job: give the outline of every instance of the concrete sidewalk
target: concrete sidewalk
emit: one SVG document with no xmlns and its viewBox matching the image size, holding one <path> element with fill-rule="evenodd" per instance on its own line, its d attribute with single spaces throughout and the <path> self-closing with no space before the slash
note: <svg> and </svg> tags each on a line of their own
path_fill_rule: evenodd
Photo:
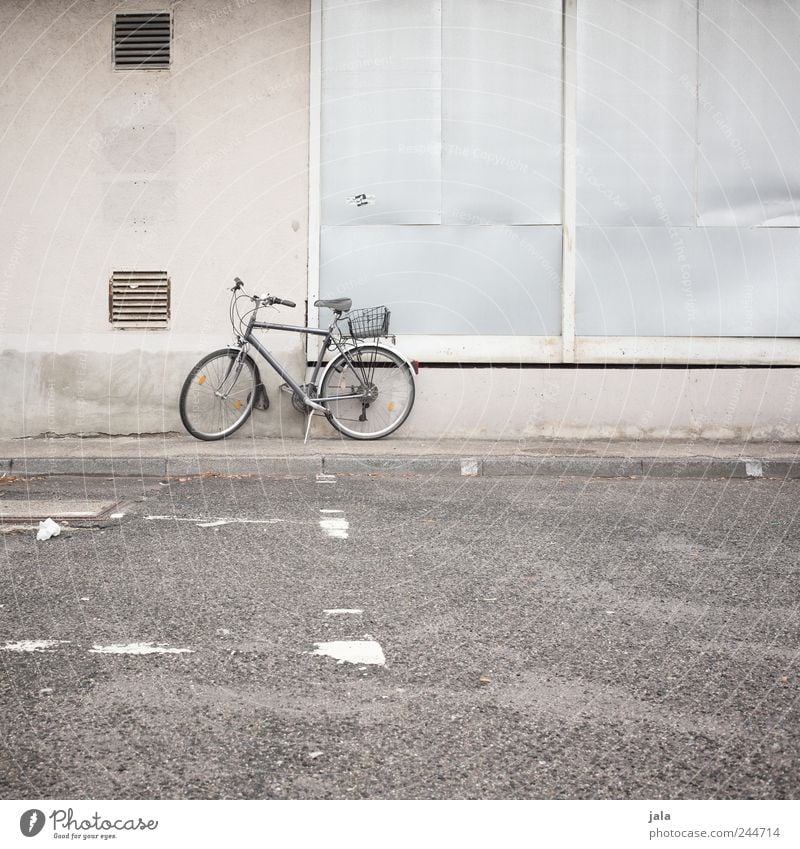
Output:
<svg viewBox="0 0 800 849">
<path fill-rule="evenodd" d="M 283 475 L 388 473 L 392 474 L 505 475 L 570 475 L 612 477 L 648 476 L 667 477 L 800 478 L 800 443 L 757 443 L 578 440 L 567 441 L 525 440 L 514 441 L 412 440 L 400 438 L 363 442 L 333 438 L 314 438 L 304 445 L 300 438 L 251 438 L 237 434 L 225 441 L 204 443 L 181 434 L 0 439 L 0 473 L 18 475 L 46 475 L 185 476 L 205 473 Z"/>
</svg>

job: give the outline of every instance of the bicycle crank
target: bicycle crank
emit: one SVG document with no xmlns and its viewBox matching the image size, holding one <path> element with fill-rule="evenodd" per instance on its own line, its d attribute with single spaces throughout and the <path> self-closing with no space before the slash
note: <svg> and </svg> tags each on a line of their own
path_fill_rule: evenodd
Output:
<svg viewBox="0 0 800 849">
<path fill-rule="evenodd" d="M 309 410 L 301 396 L 294 391 L 292 394 L 292 404 L 295 410 L 303 414 L 307 414 Z M 317 387 L 313 384 L 306 384 L 301 386 L 301 387 L 308 396 L 313 399 L 317 397 Z"/>
</svg>

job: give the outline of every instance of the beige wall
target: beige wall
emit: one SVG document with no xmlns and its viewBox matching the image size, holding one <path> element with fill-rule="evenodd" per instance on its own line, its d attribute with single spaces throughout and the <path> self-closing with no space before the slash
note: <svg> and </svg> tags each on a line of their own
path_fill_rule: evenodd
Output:
<svg viewBox="0 0 800 849">
<path fill-rule="evenodd" d="M 175 5 L 174 62 L 170 71 L 114 72 L 111 66 L 112 0 L 81 0 L 70 5 L 52 0 L 4 0 L 0 4 L 0 368 L 3 401 L 0 436 L 87 432 L 133 433 L 180 430 L 176 398 L 184 375 L 200 355 L 230 340 L 227 287 L 235 274 L 257 289 L 305 303 L 307 289 L 309 0 L 187 0 Z M 561 437 L 590 436 L 798 439 L 800 370 L 460 369 L 422 369 L 415 412 L 401 432 L 403 436 L 511 438 L 538 435 Z M 172 321 L 168 331 L 121 331 L 110 328 L 107 313 L 108 279 L 113 269 L 167 269 L 173 282 Z M 277 378 L 266 376 L 274 407 L 267 413 L 255 412 L 258 433 L 302 433 L 302 419 L 276 391 Z M 297 337 L 274 337 L 275 348 L 301 373 L 304 356 Z M 163 10 L 168 4 L 142 0 L 128 11 Z M 302 323 L 303 309 L 281 313 Z M 318 435 L 334 433 L 320 422 Z"/>
<path fill-rule="evenodd" d="M 307 260 L 309 0 L 186 0 L 174 4 L 173 68 L 166 71 L 112 71 L 112 10 L 120 4 L 105 0 L 66 4 L 52 0 L 5 0 L 0 5 L 0 130 L 3 134 L 0 164 L 0 296 L 3 306 L 0 325 L 5 406 L 0 431 L 7 435 L 62 432 L 178 429 L 176 396 L 183 376 L 200 354 L 230 340 L 226 288 L 237 274 L 256 291 L 269 291 L 298 302 L 294 316 L 303 323 Z M 168 331 L 119 331 L 108 323 L 108 280 L 113 269 L 167 269 L 172 281 L 172 319 Z M 300 369 L 303 356 L 297 337 L 283 337 L 276 345 Z M 169 4 L 143 0 L 125 11 L 165 10 Z"/>
</svg>

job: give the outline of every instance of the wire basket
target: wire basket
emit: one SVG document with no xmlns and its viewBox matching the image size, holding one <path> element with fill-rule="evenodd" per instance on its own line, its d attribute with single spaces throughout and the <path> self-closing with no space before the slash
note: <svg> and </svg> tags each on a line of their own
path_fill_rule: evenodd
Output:
<svg viewBox="0 0 800 849">
<path fill-rule="evenodd" d="M 378 306 L 369 308 L 354 310 L 349 313 L 347 317 L 351 338 L 365 338 L 387 336 L 389 332 L 389 325 L 390 311 L 384 306 Z"/>
</svg>

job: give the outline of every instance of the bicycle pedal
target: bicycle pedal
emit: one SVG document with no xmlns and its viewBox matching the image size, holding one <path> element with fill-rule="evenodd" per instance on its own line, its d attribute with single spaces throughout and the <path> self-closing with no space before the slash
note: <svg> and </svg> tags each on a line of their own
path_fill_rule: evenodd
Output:
<svg viewBox="0 0 800 849">
<path fill-rule="evenodd" d="M 269 410 L 270 403 L 266 388 L 263 383 L 259 383 L 256 390 L 256 399 L 254 403 L 254 407 L 259 410 Z"/>
</svg>

